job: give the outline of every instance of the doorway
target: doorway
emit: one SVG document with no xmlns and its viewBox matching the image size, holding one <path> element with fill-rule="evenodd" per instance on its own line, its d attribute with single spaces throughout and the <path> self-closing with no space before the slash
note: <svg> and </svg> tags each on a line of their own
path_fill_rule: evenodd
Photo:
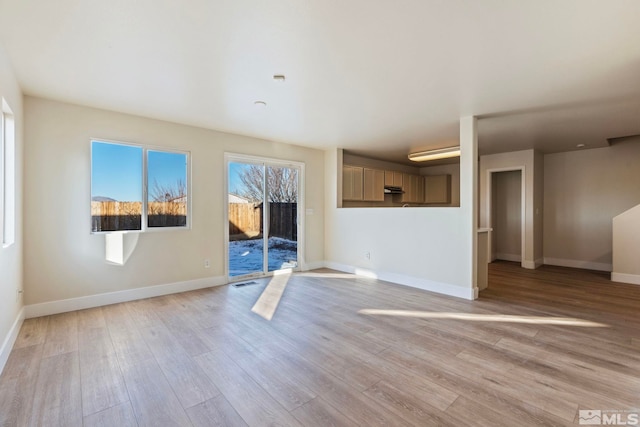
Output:
<svg viewBox="0 0 640 427">
<path fill-rule="evenodd" d="M 302 164 L 261 158 L 227 154 L 226 159 L 227 205 L 226 214 L 226 270 L 229 281 L 243 280 L 246 278 L 264 276 L 280 270 L 297 270 L 301 258 L 300 231 L 304 229 L 301 224 L 301 193 L 304 169 Z"/>
<path fill-rule="evenodd" d="M 503 260 L 522 263 L 524 258 L 524 202 L 523 175 L 522 170 L 507 170 L 491 172 L 491 229 L 492 227 L 490 248 L 490 261 Z"/>
</svg>

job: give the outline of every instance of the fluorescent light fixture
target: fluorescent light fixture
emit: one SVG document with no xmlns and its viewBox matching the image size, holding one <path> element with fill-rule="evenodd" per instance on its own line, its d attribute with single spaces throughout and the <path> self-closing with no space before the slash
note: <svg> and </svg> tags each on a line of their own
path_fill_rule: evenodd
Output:
<svg viewBox="0 0 640 427">
<path fill-rule="evenodd" d="M 460 156 L 460 147 L 458 146 L 424 151 L 421 152 L 411 153 L 408 155 L 408 159 L 416 162 L 433 160 L 442 159 Z"/>
</svg>

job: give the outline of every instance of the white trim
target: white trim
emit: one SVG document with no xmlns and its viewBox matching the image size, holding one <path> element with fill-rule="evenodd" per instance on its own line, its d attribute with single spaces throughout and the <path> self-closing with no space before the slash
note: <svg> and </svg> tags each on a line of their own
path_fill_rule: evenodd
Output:
<svg viewBox="0 0 640 427">
<path fill-rule="evenodd" d="M 478 296 L 478 287 L 468 288 L 405 275 L 396 273 L 375 271 L 329 261 L 325 261 L 325 266 L 332 269 L 361 276 L 380 280 L 442 294 L 470 300 L 475 300 Z"/>
<path fill-rule="evenodd" d="M 132 289 L 99 294 L 34 304 L 25 306 L 25 317 L 30 318 L 44 316 L 96 307 L 142 299 L 188 291 L 223 285 L 228 283 L 225 277 L 221 276 L 204 278 L 174 283 L 150 286 Z"/>
<path fill-rule="evenodd" d="M 305 263 L 301 265 L 301 270 L 303 271 L 307 271 L 319 269 L 327 267 L 325 261 L 313 261 L 311 262 Z"/>
<path fill-rule="evenodd" d="M 549 265 L 593 270 L 602 271 L 612 271 L 612 264 L 608 263 L 602 263 L 586 261 L 578 260 L 564 259 L 544 257 L 544 264 Z"/>
<path fill-rule="evenodd" d="M 521 259 L 518 260 L 523 268 L 532 268 L 525 265 L 530 265 L 531 261 L 525 260 L 527 242 L 526 211 L 527 206 L 526 203 L 526 165 L 520 165 L 518 166 L 512 166 L 487 169 L 485 195 L 487 201 L 485 209 L 486 217 L 488 222 L 487 227 L 493 227 L 492 196 L 492 174 L 501 172 L 520 171 L 521 185 L 521 222 L 520 226 L 521 232 Z M 494 248 L 491 234 L 489 240 L 489 257 L 495 259 L 493 254 Z"/>
<path fill-rule="evenodd" d="M 523 260 L 521 263 L 521 267 L 527 269 L 536 269 L 536 263 L 535 261 Z"/>
<path fill-rule="evenodd" d="M 516 254 L 496 253 L 495 258 L 495 259 L 516 262 L 524 262 L 521 255 Z"/>
<path fill-rule="evenodd" d="M 612 272 L 611 276 L 611 280 L 615 282 L 625 283 L 637 285 L 640 285 L 640 275 L 634 274 L 620 273 Z"/>
<path fill-rule="evenodd" d="M 534 265 L 533 269 L 536 269 L 540 267 L 544 264 L 544 260 L 543 258 L 539 258 L 534 261 Z"/>
<path fill-rule="evenodd" d="M 19 312 L 9 332 L 5 338 L 3 342 L 2 347 L 0 347 L 0 374 L 1 374 L 8 360 L 10 353 L 17 338 L 21 327 L 25 318 L 25 308 L 23 307 Z"/>
</svg>

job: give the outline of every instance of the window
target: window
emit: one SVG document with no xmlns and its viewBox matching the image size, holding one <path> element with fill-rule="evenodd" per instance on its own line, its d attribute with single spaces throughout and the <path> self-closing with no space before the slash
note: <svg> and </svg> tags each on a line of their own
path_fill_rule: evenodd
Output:
<svg viewBox="0 0 640 427">
<path fill-rule="evenodd" d="M 12 245 L 15 241 L 15 126 L 14 117 L 12 111 L 4 99 L 2 99 L 2 114 L 0 118 L 0 210 L 2 243 L 4 247 Z"/>
<path fill-rule="evenodd" d="M 187 155 L 182 153 L 148 150 L 147 153 L 148 227 L 174 227 L 187 225 L 187 189 L 186 185 L 187 169 Z"/>
<path fill-rule="evenodd" d="M 140 231 L 151 229 L 188 226 L 188 192 L 188 153 L 149 149 L 141 146 L 93 140 L 91 148 L 91 202 L 92 232 L 105 232 L 135 230 Z"/>
</svg>

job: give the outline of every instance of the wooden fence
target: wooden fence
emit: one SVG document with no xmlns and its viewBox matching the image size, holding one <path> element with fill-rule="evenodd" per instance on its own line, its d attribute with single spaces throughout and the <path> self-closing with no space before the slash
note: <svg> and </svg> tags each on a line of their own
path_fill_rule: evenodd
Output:
<svg viewBox="0 0 640 427">
<path fill-rule="evenodd" d="M 251 237 L 259 235 L 262 231 L 262 204 L 244 203 L 228 203 L 229 232 L 230 236 L 239 235 L 244 235 L 247 237 Z"/>
<path fill-rule="evenodd" d="M 239 203 L 229 203 L 229 232 L 230 236 L 239 235 L 244 235 L 244 237 L 252 237 L 257 236 L 263 233 L 263 204 Z M 270 203 L 270 228 L 270 236 L 283 238 L 294 241 L 297 240 L 297 203 Z"/>
<path fill-rule="evenodd" d="M 91 204 L 92 226 L 92 231 L 106 231 L 137 230 L 141 229 L 142 207 L 142 202 L 92 201 Z M 147 207 L 148 211 L 148 227 L 156 227 L 186 226 L 187 207 L 185 202 L 150 202 Z"/>
</svg>

